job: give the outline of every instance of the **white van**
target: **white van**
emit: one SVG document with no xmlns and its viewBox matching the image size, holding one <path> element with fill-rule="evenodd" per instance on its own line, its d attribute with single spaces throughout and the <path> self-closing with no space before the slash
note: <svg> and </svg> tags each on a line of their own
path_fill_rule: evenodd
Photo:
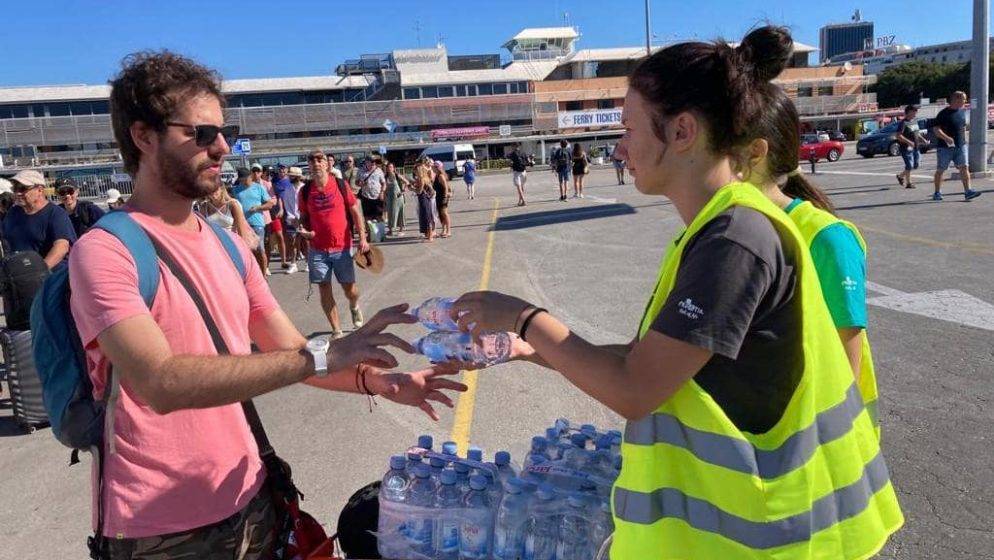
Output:
<svg viewBox="0 0 994 560">
<path fill-rule="evenodd" d="M 475 152 L 472 144 L 458 144 L 447 143 L 443 144 L 438 144 L 427 148 L 421 153 L 421 157 L 428 157 L 434 160 L 442 162 L 449 177 L 462 176 L 464 163 L 471 158 L 475 159 Z"/>
</svg>

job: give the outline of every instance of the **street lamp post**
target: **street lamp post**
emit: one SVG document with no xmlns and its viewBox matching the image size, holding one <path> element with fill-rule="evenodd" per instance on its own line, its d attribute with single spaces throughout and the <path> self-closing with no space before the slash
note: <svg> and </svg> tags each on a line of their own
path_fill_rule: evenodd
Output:
<svg viewBox="0 0 994 560">
<path fill-rule="evenodd" d="M 969 152 L 969 169 L 971 173 L 983 174 L 987 173 L 987 143 L 989 70 L 990 51 L 989 26 L 989 0 L 974 0 L 973 23 L 973 45 L 972 50 L 970 95 L 971 99 L 971 118 Z"/>
<path fill-rule="evenodd" d="M 646 56 L 652 55 L 651 48 L 651 34 L 650 27 L 651 29 L 650 18 L 650 0 L 645 0 L 645 24 L 646 46 Z"/>
</svg>

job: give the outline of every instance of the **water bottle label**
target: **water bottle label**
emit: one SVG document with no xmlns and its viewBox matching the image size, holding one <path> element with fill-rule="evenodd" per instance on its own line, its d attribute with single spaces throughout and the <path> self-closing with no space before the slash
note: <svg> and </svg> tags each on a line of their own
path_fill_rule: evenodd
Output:
<svg viewBox="0 0 994 560">
<path fill-rule="evenodd" d="M 451 519 L 443 519 L 439 521 L 440 525 L 440 540 L 438 548 L 438 552 L 443 553 L 457 553 L 460 548 L 460 529 L 458 521 Z"/>
<path fill-rule="evenodd" d="M 470 521 L 462 522 L 461 533 L 461 539 L 460 550 L 464 558 L 475 558 L 484 559 L 489 557 L 489 527 Z"/>
</svg>

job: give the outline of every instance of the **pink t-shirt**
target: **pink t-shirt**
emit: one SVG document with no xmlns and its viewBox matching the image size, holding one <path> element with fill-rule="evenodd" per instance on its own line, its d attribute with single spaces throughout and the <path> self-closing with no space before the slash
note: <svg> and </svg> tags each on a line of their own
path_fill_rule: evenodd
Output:
<svg viewBox="0 0 994 560">
<path fill-rule="evenodd" d="M 118 399 L 107 416 L 113 423 L 113 437 L 105 443 L 105 505 L 104 534 L 109 537 L 137 538 L 186 531 L 223 520 L 245 507 L 264 483 L 264 470 L 252 435 L 239 403 L 207 409 L 180 410 L 162 416 L 153 411 L 123 382 Z M 246 245 L 233 234 L 248 272 L 244 283 L 214 232 L 201 220 L 198 233 L 168 225 L 158 218 L 132 211 L 131 216 L 174 257 L 178 264 L 189 274 L 214 318 L 232 354 L 250 354 L 249 323 L 279 308 Z M 70 255 L 71 309 L 83 342 L 96 399 L 103 395 L 109 364 L 96 339 L 101 332 L 125 319 L 150 312 L 139 294 L 135 262 L 120 242 L 109 233 L 95 229 L 79 240 Z M 192 298 L 160 261 L 161 281 L 150 313 L 176 355 L 217 355 L 212 341 Z"/>
</svg>

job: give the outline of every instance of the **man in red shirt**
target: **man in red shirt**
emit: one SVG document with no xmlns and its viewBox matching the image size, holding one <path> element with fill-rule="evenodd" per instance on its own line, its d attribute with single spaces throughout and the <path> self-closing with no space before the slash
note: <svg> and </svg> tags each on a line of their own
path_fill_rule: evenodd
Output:
<svg viewBox="0 0 994 560">
<path fill-rule="evenodd" d="M 370 250 L 366 237 L 364 222 L 359 204 L 350 188 L 341 188 L 340 180 L 330 174 L 327 156 L 320 149 L 309 153 L 308 159 L 312 175 L 312 182 L 301 190 L 298 205 L 301 224 L 300 235 L 309 241 L 308 262 L 310 283 L 318 285 L 322 308 L 331 325 L 334 339 L 343 336 L 332 288 L 332 274 L 337 279 L 349 301 L 353 325 L 357 328 L 363 326 L 363 316 L 358 304 L 359 292 L 355 282 L 355 270 L 353 258 L 353 227 L 357 230 L 359 237 L 359 251 L 364 254 Z"/>
</svg>

